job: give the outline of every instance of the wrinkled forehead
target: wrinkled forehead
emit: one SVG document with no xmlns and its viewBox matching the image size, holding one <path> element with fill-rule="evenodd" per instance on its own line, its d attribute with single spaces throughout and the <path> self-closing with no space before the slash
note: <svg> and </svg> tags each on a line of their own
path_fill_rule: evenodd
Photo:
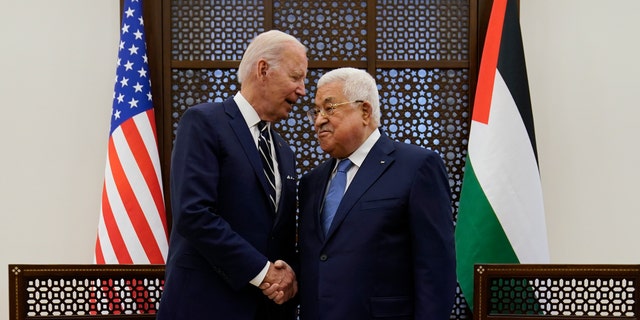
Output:
<svg viewBox="0 0 640 320">
<path fill-rule="evenodd" d="M 308 65 L 308 59 L 306 55 L 306 51 L 303 48 L 290 44 L 285 51 L 282 56 L 281 63 L 286 66 L 289 71 L 298 73 L 306 76 Z"/>
<path fill-rule="evenodd" d="M 344 100 L 343 85 L 339 82 L 334 82 L 330 83 L 327 83 L 318 88 L 316 93 L 315 100 L 316 105 L 325 105 L 331 103 L 335 103 Z"/>
</svg>

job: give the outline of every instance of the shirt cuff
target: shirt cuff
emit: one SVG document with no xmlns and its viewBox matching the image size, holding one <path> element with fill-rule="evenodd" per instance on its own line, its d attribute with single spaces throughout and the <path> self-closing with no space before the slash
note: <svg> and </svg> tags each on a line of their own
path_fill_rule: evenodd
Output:
<svg viewBox="0 0 640 320">
<path fill-rule="evenodd" d="M 259 274 L 250 281 L 251 284 L 257 287 L 261 286 L 260 285 L 263 281 L 268 271 L 270 263 L 268 260 L 266 264 L 263 268 Z"/>
</svg>

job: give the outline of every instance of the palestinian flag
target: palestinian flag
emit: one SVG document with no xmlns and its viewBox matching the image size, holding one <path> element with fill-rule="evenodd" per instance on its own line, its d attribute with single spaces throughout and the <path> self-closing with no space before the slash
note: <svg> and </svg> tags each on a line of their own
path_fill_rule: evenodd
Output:
<svg viewBox="0 0 640 320">
<path fill-rule="evenodd" d="M 474 263 L 548 263 L 549 256 L 541 184 L 538 166 L 533 119 L 519 22 L 517 0 L 494 0 L 482 58 L 470 132 L 469 143 L 456 227 L 457 273 L 460 286 L 469 306 L 473 310 L 473 289 Z"/>
</svg>

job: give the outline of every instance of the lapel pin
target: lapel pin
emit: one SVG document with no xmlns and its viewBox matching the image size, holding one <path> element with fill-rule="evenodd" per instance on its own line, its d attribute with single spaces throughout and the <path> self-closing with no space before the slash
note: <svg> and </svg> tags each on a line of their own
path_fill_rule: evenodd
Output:
<svg viewBox="0 0 640 320">
<path fill-rule="evenodd" d="M 385 162 L 386 161 L 382 160 L 381 159 L 380 164 L 384 164 Z"/>
</svg>

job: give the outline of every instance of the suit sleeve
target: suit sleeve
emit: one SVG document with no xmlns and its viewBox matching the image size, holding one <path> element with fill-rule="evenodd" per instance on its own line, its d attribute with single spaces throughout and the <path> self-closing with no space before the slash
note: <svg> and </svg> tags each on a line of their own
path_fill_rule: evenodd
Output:
<svg viewBox="0 0 640 320">
<path fill-rule="evenodd" d="M 171 170 L 171 192 L 173 221 L 174 225 L 173 230 L 188 241 L 191 246 L 204 258 L 210 267 L 236 289 L 240 289 L 259 273 L 267 262 L 267 258 L 242 237 L 232 230 L 229 224 L 216 211 L 218 203 L 218 183 L 220 176 L 220 165 L 218 157 L 218 138 L 211 123 L 202 110 L 192 108 L 187 110 L 181 119 L 173 151 Z"/>
<path fill-rule="evenodd" d="M 418 171 L 411 187 L 409 210 L 414 244 L 413 249 L 416 289 L 415 313 L 416 319 L 449 319 L 454 302 L 457 283 L 456 275 L 454 230 L 451 201 L 451 195 L 447 173 L 443 162 L 439 155 L 434 152 L 430 152 Z"/>
</svg>

